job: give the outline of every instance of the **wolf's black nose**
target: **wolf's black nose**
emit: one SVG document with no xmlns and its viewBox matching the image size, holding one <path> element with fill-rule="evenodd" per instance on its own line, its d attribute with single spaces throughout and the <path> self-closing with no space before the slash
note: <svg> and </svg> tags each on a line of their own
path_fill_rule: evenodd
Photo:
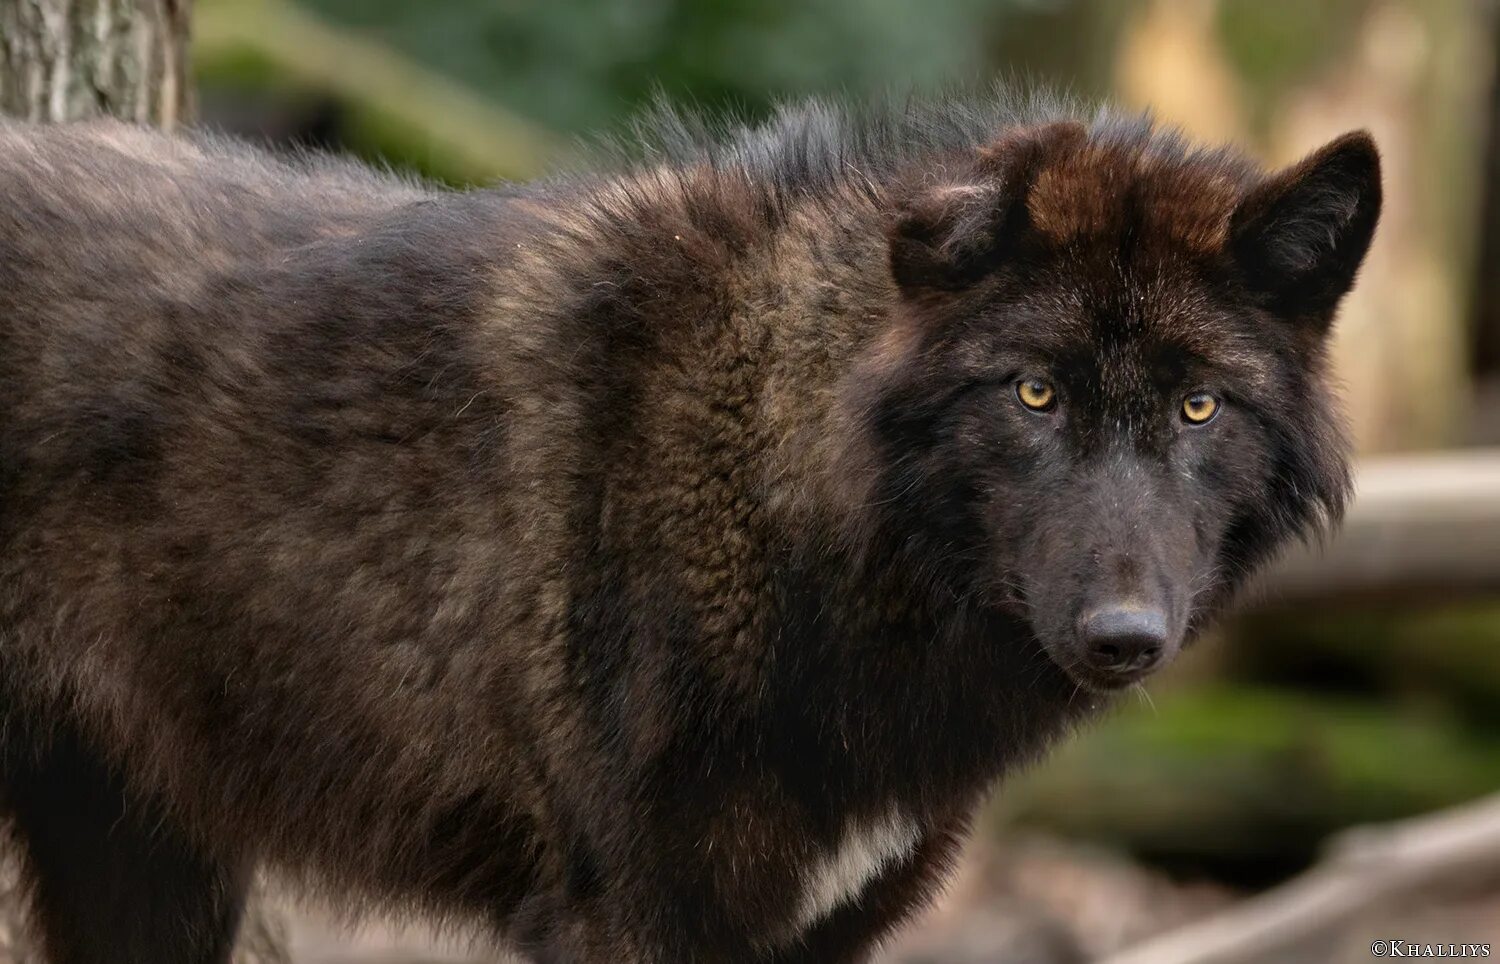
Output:
<svg viewBox="0 0 1500 964">
<path fill-rule="evenodd" d="M 1084 659 L 1096 671 L 1124 676 L 1144 672 L 1152 668 L 1161 660 L 1168 641 L 1166 616 L 1161 610 L 1128 606 L 1110 606 L 1093 611 L 1080 620 L 1079 626 Z"/>
</svg>

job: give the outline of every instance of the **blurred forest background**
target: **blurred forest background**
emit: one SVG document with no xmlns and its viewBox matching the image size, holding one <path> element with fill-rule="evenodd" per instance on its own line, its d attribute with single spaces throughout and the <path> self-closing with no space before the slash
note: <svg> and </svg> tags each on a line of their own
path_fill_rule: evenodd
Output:
<svg viewBox="0 0 1500 964">
<path fill-rule="evenodd" d="M 817 94 L 857 99 L 938 91 L 1007 76 L 1144 109 L 1202 139 L 1237 141 L 1271 164 L 1287 163 L 1348 128 L 1370 128 L 1385 154 L 1387 210 L 1373 253 L 1340 322 L 1336 356 L 1367 473 L 1351 536 L 1329 550 L 1333 560 L 1294 562 L 1262 592 L 1248 613 L 1188 654 L 1161 682 L 1004 789 L 988 816 L 951 896 L 889 959 L 908 963 L 1089 960 L 1225 908 L 1307 870 L 1337 831 L 1453 806 L 1500 792 L 1500 455 L 1500 363 L 1500 18 L 1483 0 L 298 0 L 199 0 L 193 7 L 191 59 L 200 122 L 254 139 L 346 151 L 459 186 L 532 177 L 578 153 L 583 136 L 622 131 L 653 98 L 756 118 L 780 100 Z M 1306 953 L 1306 960 L 1369 960 L 1371 938 L 1500 943 L 1500 854 L 1486 873 L 1364 909 Z M 297 961 L 411 961 L 463 956 L 462 945 L 435 945 L 413 932 L 377 927 L 340 935 L 300 917 L 289 926 Z"/>
</svg>

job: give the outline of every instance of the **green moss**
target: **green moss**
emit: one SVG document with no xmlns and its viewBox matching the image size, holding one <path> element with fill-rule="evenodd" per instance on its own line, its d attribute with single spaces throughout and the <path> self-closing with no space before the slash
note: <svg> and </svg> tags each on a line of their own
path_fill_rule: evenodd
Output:
<svg viewBox="0 0 1500 964">
<path fill-rule="evenodd" d="M 1242 877 L 1275 876 L 1309 860 L 1325 836 L 1351 824 L 1394 819 L 1461 802 L 1500 788 L 1500 741 L 1475 734 L 1445 719 L 1393 713 L 1378 704 L 1277 691 L 1223 687 L 1187 690 L 1160 699 L 1157 710 L 1142 706 L 1125 710 L 1064 747 L 1039 769 L 1008 784 L 996 810 L 1003 820 L 1122 846 L 1148 858 Z"/>
<path fill-rule="evenodd" d="M 1226 664 L 1231 673 L 1253 680 L 1304 689 L 1370 694 L 1411 707 L 1442 707 L 1479 727 L 1500 728 L 1500 608 L 1493 603 L 1474 603 L 1422 609 L 1384 609 L 1374 608 L 1315 610 L 1242 619 L 1228 636 Z"/>
</svg>

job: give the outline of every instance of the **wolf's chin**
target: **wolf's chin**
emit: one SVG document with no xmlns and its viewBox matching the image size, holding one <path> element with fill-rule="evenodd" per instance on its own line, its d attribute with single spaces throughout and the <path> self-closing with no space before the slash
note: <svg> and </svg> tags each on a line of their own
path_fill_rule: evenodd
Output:
<svg viewBox="0 0 1500 964">
<path fill-rule="evenodd" d="M 1149 672 L 1135 676 L 1121 676 L 1117 674 L 1098 673 L 1093 671 L 1079 660 L 1054 653 L 1053 649 L 1042 642 L 1041 648 L 1047 659 L 1070 683 L 1080 690 L 1099 696 L 1118 694 L 1149 679 L 1153 674 Z"/>
</svg>

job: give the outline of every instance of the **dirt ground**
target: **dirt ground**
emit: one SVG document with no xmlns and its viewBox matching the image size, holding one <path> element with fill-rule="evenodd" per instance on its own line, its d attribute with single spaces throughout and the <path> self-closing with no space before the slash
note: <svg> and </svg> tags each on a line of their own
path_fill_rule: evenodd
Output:
<svg viewBox="0 0 1500 964">
<path fill-rule="evenodd" d="M 1069 842 L 1037 837 L 1020 837 L 1002 841 L 976 840 L 959 875 L 937 906 L 882 953 L 881 964 L 1081 964 L 1230 906 L 1243 895 L 1214 884 L 1176 881 L 1109 852 Z M 244 936 L 235 964 L 521 964 L 481 949 L 472 941 L 441 937 L 424 928 L 368 920 L 354 926 L 322 911 L 299 906 L 269 886 L 258 917 Z M 1500 943 L 1500 891 L 1460 900 L 1438 894 L 1370 916 L 1331 944 L 1307 949 L 1306 964 L 1352 964 L 1371 961 L 1370 942 L 1376 939 L 1442 943 Z M 0 964 L 44 964 L 27 939 L 13 868 L 0 862 Z"/>
<path fill-rule="evenodd" d="M 1047 838 L 1028 837 L 999 842 L 975 841 L 964 867 L 938 906 L 885 950 L 880 964 L 1076 964 L 1092 960 L 1229 906 L 1244 895 L 1214 884 L 1175 881 L 1106 851 Z M 1460 901 L 1433 894 L 1429 901 L 1390 910 L 1360 923 L 1333 945 L 1308 949 L 1307 964 L 1352 964 L 1371 960 L 1370 943 L 1374 939 L 1443 942 L 1490 942 L 1500 948 L 1500 892 Z M 476 964 L 501 960 L 456 942 L 439 940 L 423 930 L 368 924 L 352 934 L 320 916 L 303 912 L 292 919 L 287 946 L 294 964 Z"/>
</svg>

